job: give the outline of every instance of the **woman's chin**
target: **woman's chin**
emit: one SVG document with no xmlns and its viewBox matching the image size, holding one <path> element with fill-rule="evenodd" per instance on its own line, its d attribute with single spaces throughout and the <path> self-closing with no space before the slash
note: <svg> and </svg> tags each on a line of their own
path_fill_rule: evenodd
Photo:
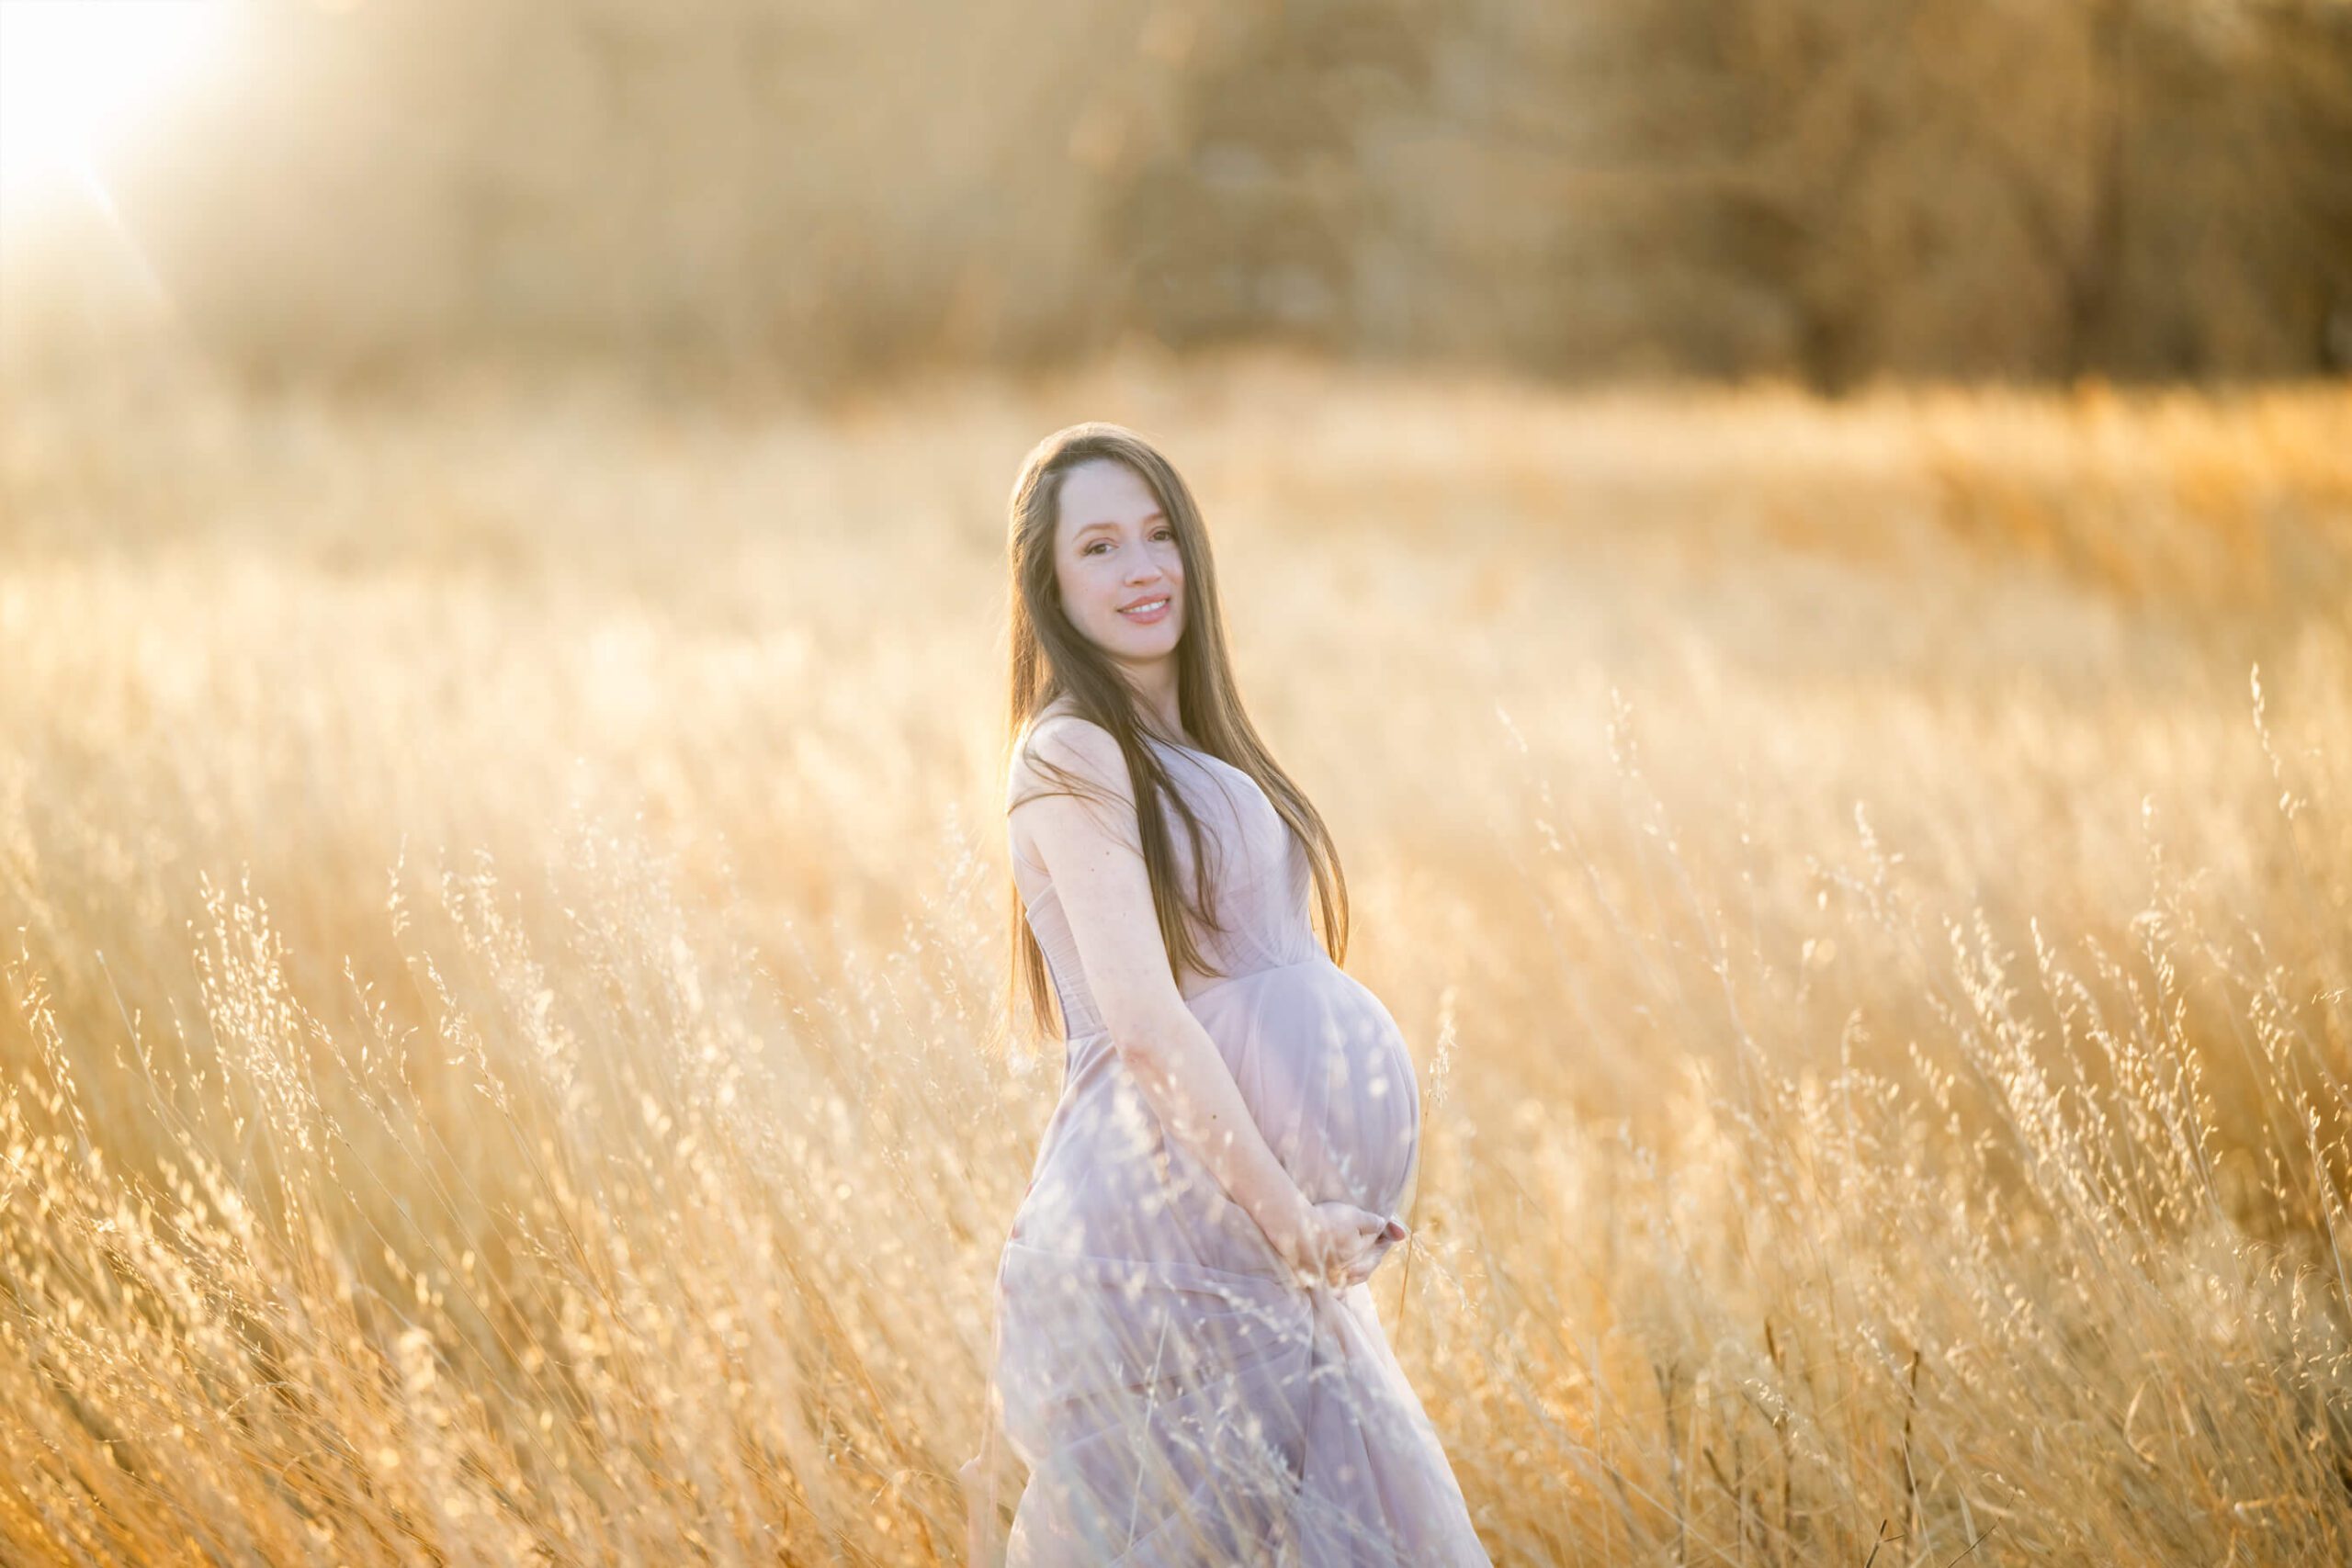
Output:
<svg viewBox="0 0 2352 1568">
<path fill-rule="evenodd" d="M 1148 660 L 1171 654 L 1181 639 L 1181 630 L 1170 631 L 1160 626 L 1146 628 L 1128 627 L 1121 628 L 1125 634 L 1108 645 L 1122 657 L 1131 660 Z"/>
</svg>

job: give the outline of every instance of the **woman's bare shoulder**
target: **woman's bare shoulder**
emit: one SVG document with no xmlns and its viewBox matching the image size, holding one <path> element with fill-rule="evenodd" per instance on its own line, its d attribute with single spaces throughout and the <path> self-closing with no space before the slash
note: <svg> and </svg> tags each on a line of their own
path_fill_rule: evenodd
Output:
<svg viewBox="0 0 2352 1568">
<path fill-rule="evenodd" d="M 1016 770 L 1040 757 L 1062 767 L 1091 775 L 1109 769 L 1124 779 L 1125 771 L 1117 740 L 1106 728 L 1081 714 L 1065 699 L 1057 699 L 1031 716 L 1013 747 L 1012 763 Z"/>
<path fill-rule="evenodd" d="M 1102 728 L 1080 713 L 1071 700 L 1066 695 L 1055 699 L 1038 709 L 1030 718 L 1023 730 L 1024 739 L 1036 736 L 1045 731 L 1074 723 L 1096 729 Z"/>
<path fill-rule="evenodd" d="M 1025 786 L 1052 785 L 1059 775 L 1069 775 L 1125 798 L 1131 793 L 1127 767 L 1117 740 L 1108 730 L 1076 712 L 1041 712 L 1024 730 L 1011 757 L 1007 786 L 1017 793 L 1025 793 Z"/>
</svg>

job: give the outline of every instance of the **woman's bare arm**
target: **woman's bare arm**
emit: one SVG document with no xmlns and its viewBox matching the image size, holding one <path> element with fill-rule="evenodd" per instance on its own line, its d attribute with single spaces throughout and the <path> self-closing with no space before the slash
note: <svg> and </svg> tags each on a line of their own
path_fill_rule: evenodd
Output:
<svg viewBox="0 0 2352 1568">
<path fill-rule="evenodd" d="M 1042 722 L 1030 735 L 1035 753 L 1091 783 L 1110 798 L 1092 802 L 1054 794 L 1016 805 L 1069 922 L 1089 987 L 1115 1048 L 1170 1135 L 1193 1153 L 1293 1264 L 1307 1268 L 1314 1206 L 1280 1161 L 1253 1119 L 1216 1044 L 1184 1003 L 1170 969 L 1136 829 L 1132 787 L 1116 740 L 1104 728 L 1076 716 L 1055 716 Z M 1014 787 L 1019 792 L 1055 782 L 1015 762 Z"/>
</svg>

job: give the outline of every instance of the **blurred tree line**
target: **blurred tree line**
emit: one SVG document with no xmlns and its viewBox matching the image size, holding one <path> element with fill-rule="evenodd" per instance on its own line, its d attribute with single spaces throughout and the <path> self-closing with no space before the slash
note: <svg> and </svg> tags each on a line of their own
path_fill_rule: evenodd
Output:
<svg viewBox="0 0 2352 1568">
<path fill-rule="evenodd" d="M 822 380 L 946 357 L 1033 364 L 1084 355 L 1135 332 L 1178 347 L 1267 335 L 1376 356 L 1502 363 L 1551 375 L 1780 373 L 1831 389 L 1875 373 L 2016 378 L 2272 375 L 2352 368 L 2352 0 L 1006 0 L 973 6 L 899 0 L 268 0 L 251 56 L 117 180 L 119 200 L 191 322 L 247 361 L 291 366 L 402 359 L 458 347 L 661 353 L 777 366 Z"/>
</svg>

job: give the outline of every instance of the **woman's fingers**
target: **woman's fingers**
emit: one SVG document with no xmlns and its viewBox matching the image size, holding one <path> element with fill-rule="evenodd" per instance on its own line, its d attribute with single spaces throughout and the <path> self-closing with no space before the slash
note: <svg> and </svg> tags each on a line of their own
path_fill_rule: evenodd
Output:
<svg viewBox="0 0 2352 1568">
<path fill-rule="evenodd" d="M 1329 1276 L 1334 1284 L 1346 1288 L 1368 1280 L 1375 1269 L 1383 1249 L 1380 1244 L 1388 1224 L 1374 1214 L 1367 1218 L 1374 1223 L 1359 1232 L 1343 1254 L 1333 1258 Z"/>
<path fill-rule="evenodd" d="M 1366 1212 L 1366 1226 L 1360 1244 L 1344 1261 L 1335 1261 L 1333 1272 L 1334 1282 L 1345 1289 L 1365 1281 L 1376 1271 L 1388 1248 L 1409 1235 L 1409 1230 L 1399 1221 Z"/>
<path fill-rule="evenodd" d="M 1319 1206 L 1330 1215 L 1331 1229 L 1326 1230 L 1323 1240 L 1322 1270 L 1325 1283 L 1342 1290 L 1368 1280 L 1389 1247 L 1410 1234 L 1400 1221 L 1361 1207 L 1335 1201 Z M 1349 1224 L 1340 1212 L 1353 1208 L 1353 1224 Z"/>
</svg>

